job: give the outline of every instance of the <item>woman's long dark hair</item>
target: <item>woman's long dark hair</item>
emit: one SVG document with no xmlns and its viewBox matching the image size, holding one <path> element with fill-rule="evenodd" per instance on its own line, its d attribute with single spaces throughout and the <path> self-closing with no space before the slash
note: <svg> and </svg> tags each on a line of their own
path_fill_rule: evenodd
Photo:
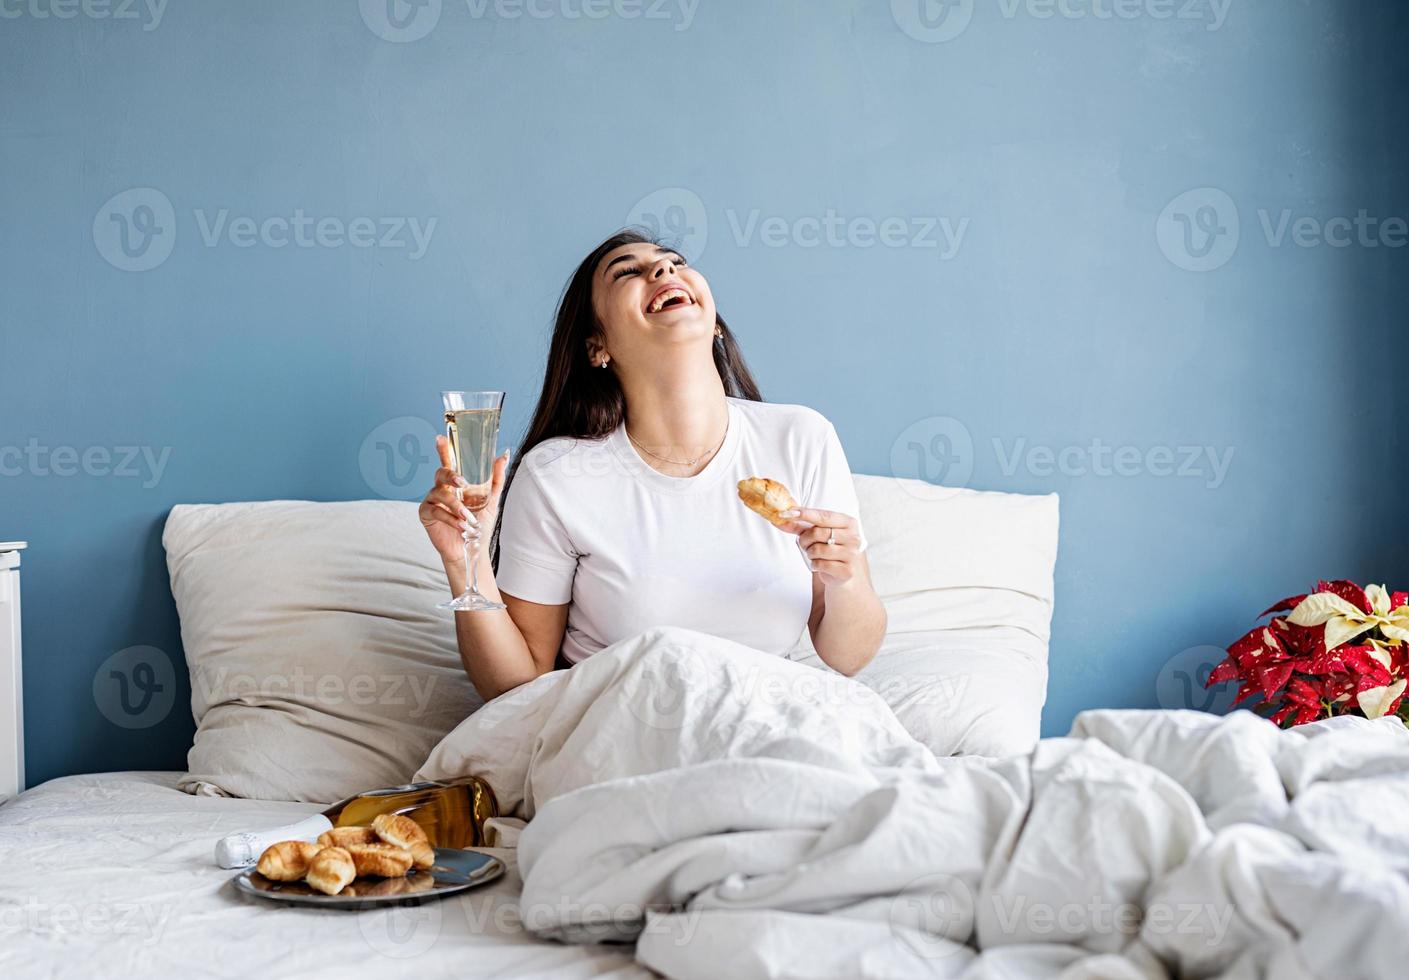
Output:
<svg viewBox="0 0 1409 980">
<path fill-rule="evenodd" d="M 614 371 L 594 370 L 588 358 L 587 339 L 603 331 L 592 304 L 593 277 L 604 256 L 623 246 L 637 244 L 664 246 L 656 238 L 635 229 L 624 229 L 605 240 L 582 261 L 568 281 L 559 303 L 541 393 L 531 422 L 511 464 L 506 479 L 491 547 L 493 566 L 497 571 L 503 506 L 518 468 L 527 453 L 545 440 L 561 435 L 600 440 L 615 430 L 625 418 L 625 398 Z M 720 335 L 713 340 L 713 358 L 727 396 L 762 402 L 763 397 L 726 322 L 716 313 Z"/>
</svg>

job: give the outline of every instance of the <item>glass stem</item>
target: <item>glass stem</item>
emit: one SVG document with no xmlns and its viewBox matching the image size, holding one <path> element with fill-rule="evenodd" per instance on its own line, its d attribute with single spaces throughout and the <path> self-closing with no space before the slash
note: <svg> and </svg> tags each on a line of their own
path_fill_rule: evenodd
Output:
<svg viewBox="0 0 1409 980">
<path fill-rule="evenodd" d="M 467 531 L 464 536 L 465 544 L 466 559 L 470 574 L 470 583 L 469 594 L 479 596 L 478 583 L 478 565 L 479 537 Z"/>
</svg>

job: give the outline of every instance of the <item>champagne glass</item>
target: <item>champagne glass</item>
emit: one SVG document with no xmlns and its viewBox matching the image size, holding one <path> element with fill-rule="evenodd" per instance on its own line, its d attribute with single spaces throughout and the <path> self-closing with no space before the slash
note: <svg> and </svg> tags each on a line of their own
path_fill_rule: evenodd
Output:
<svg viewBox="0 0 1409 980">
<path fill-rule="evenodd" d="M 473 510 L 484 505 L 490 495 L 504 391 L 443 391 L 442 396 L 448 438 L 453 452 L 457 472 L 469 485 L 461 493 L 466 505 Z M 506 609 L 505 605 L 492 600 L 479 593 L 477 581 L 479 537 L 468 531 L 463 534 L 466 565 L 470 577 L 467 591 L 451 600 L 438 604 L 437 608 L 458 611 L 484 611 Z M 492 528 L 480 527 L 481 533 L 492 533 Z"/>
</svg>

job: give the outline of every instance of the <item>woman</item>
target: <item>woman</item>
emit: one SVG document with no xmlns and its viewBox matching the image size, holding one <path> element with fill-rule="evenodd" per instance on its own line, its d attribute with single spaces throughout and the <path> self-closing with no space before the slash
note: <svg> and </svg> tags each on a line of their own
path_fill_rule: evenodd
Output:
<svg viewBox="0 0 1409 980">
<path fill-rule="evenodd" d="M 493 548 L 480 548 L 479 589 L 507 609 L 455 615 L 462 662 L 477 690 L 488 700 L 552 670 L 560 654 L 570 664 L 653 626 L 683 626 L 784 655 L 807 625 L 821 659 L 845 675 L 857 672 L 873 658 L 885 630 L 886 614 L 872 586 L 849 468 L 832 424 L 810 408 L 764 403 L 704 278 L 676 252 L 634 232 L 620 232 L 601 244 L 577 267 L 560 302 L 540 401 L 512 471 L 507 450 L 495 463 L 488 501 L 473 511 L 444 439 L 437 440 L 443 465 L 418 514 L 444 563 L 452 595 L 464 591 L 467 578 L 461 535 L 496 528 Z M 736 482 L 755 475 L 783 482 L 803 505 L 779 528 L 748 510 L 736 496 Z"/>
</svg>

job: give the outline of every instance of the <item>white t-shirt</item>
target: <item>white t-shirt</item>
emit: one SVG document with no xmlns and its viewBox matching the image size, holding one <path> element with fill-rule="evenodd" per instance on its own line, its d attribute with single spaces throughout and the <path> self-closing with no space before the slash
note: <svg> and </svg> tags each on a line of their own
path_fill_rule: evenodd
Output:
<svg viewBox="0 0 1409 980">
<path fill-rule="evenodd" d="M 745 477 L 766 477 L 785 483 L 801 505 L 857 516 L 857 496 L 843 449 L 831 423 L 811 408 L 728 398 L 728 430 L 718 452 L 698 475 L 674 478 L 651 468 L 633 447 L 621 426 L 604 439 L 552 438 L 525 454 L 504 498 L 497 585 L 503 593 L 541 604 L 570 604 L 562 652 L 574 664 L 610 644 L 657 626 L 680 626 L 727 638 L 766 652 L 786 654 L 805 630 L 811 605 L 812 573 L 794 535 L 779 530 L 739 501 L 736 484 Z"/>
</svg>

